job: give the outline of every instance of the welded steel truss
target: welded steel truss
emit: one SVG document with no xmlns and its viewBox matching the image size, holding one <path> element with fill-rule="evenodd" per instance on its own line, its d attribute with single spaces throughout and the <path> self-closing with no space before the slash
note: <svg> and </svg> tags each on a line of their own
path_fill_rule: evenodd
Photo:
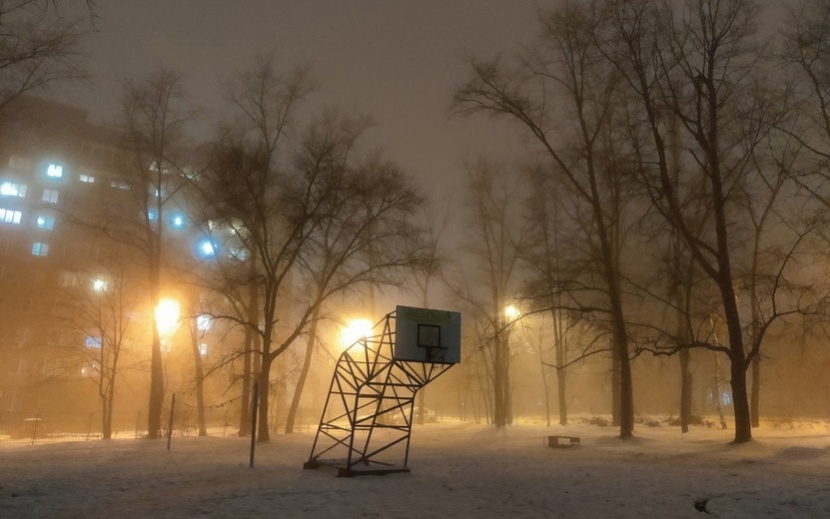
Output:
<svg viewBox="0 0 830 519">
<path fill-rule="evenodd" d="M 394 358 L 394 332 L 395 312 L 384 317 L 382 334 L 361 339 L 344 351 L 337 363 L 309 460 L 304 464 L 304 468 L 311 469 L 327 466 L 338 468 L 338 476 L 345 477 L 368 474 L 385 474 L 393 472 L 407 472 L 414 400 L 417 391 L 449 369 L 453 365 L 436 362 L 403 361 Z"/>
</svg>

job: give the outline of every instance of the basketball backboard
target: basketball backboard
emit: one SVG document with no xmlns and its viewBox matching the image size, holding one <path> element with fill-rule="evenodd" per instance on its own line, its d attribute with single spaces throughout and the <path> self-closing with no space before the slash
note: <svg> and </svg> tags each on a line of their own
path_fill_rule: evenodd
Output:
<svg viewBox="0 0 830 519">
<path fill-rule="evenodd" d="M 402 306 L 397 306 L 395 324 L 395 345 L 394 358 L 397 360 L 445 364 L 460 363 L 461 316 L 459 312 Z"/>
</svg>

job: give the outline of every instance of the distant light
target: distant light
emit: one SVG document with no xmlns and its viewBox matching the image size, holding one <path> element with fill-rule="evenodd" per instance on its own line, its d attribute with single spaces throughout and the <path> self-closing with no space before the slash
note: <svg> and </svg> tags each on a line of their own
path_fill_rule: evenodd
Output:
<svg viewBox="0 0 830 519">
<path fill-rule="evenodd" d="M 202 356 L 206 356 L 207 354 L 208 349 L 208 345 L 205 343 L 200 343 L 199 348 L 201 357 Z"/>
<path fill-rule="evenodd" d="M 93 280 L 93 290 L 98 291 L 106 291 L 108 285 L 106 281 L 101 279 L 97 279 Z"/>
<path fill-rule="evenodd" d="M 361 318 L 357 318 L 349 321 L 341 333 L 341 343 L 343 347 L 348 347 L 350 346 L 359 340 L 367 337 L 372 334 L 373 324 L 369 319 Z"/>
<path fill-rule="evenodd" d="M 157 211 L 154 209 L 150 209 L 148 212 L 148 220 L 151 221 L 156 221 L 157 217 Z"/>
<path fill-rule="evenodd" d="M 199 241 L 197 245 L 197 249 L 199 254 L 202 258 L 207 258 L 214 257 L 216 253 L 216 248 L 213 242 L 209 239 L 206 238 Z"/>
<path fill-rule="evenodd" d="M 508 305 L 505 309 L 505 315 L 509 320 L 514 320 L 520 317 L 521 313 L 518 308 L 514 305 Z"/>
<path fill-rule="evenodd" d="M 184 227 L 186 222 L 184 215 L 179 213 L 172 215 L 170 222 L 172 227 L 176 229 L 180 229 Z"/>
</svg>

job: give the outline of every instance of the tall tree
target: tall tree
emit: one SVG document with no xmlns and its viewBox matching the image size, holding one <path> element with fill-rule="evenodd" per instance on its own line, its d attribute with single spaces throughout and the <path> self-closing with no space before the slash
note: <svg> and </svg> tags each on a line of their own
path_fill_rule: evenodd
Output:
<svg viewBox="0 0 830 519">
<path fill-rule="evenodd" d="M 492 423 L 499 428 L 512 423 L 512 395 L 510 377 L 510 329 L 517 316 L 506 310 L 514 303 L 517 290 L 519 263 L 526 245 L 527 227 L 521 219 L 522 188 L 521 175 L 507 166 L 482 160 L 467 165 L 468 179 L 468 197 L 466 201 L 468 237 L 465 244 L 468 257 L 475 266 L 477 275 L 473 278 L 473 271 L 465 268 L 463 273 L 465 289 L 456 289 L 474 310 L 479 322 L 478 330 L 482 351 L 490 361 L 487 368 L 492 380 Z"/>
<path fill-rule="evenodd" d="M 620 247 L 625 169 L 617 145 L 621 141 L 612 137 L 613 124 L 620 116 L 618 99 L 619 79 L 615 70 L 601 59 L 592 35 L 600 22 L 600 12 L 594 4 L 585 5 L 572 1 L 539 16 L 543 32 L 533 49 L 519 59 L 512 69 L 498 60 L 489 63 L 472 60 L 470 80 L 456 91 L 454 105 L 464 114 L 483 112 L 501 116 L 518 123 L 538 144 L 542 155 L 549 161 L 551 174 L 561 175 L 575 197 L 587 208 L 585 225 L 602 285 L 597 291 L 603 294 L 606 319 L 613 338 L 613 358 L 619 366 L 620 414 L 620 437 L 627 438 L 633 434 L 634 418 L 630 341 L 624 313 L 620 257 Z"/>
<path fill-rule="evenodd" d="M 270 440 L 268 423 L 271 379 L 274 362 L 320 318 L 323 303 L 334 295 L 375 284 L 394 283 L 394 273 L 417 259 L 419 248 L 418 232 L 406 220 L 422 201 L 396 166 L 375 157 L 360 163 L 351 158 L 352 147 L 365 126 L 363 122 L 328 111 L 301 131 L 294 118 L 313 86 L 306 68 L 283 76 L 277 72 L 272 56 L 260 58 L 253 70 L 238 75 L 229 93 L 239 117 L 223 134 L 215 146 L 211 165 L 196 183 L 218 248 L 216 286 L 223 294 L 235 294 L 244 286 L 256 292 L 256 321 L 250 321 L 251 306 L 244 311 L 239 297 L 228 298 L 238 310 L 223 316 L 242 325 L 259 339 L 260 370 L 258 374 L 260 393 L 259 441 Z M 237 268 L 226 268 L 227 255 L 237 264 Z M 372 261 L 366 261 L 368 250 L 372 251 Z M 313 350 L 314 337 L 306 345 Z"/>
<path fill-rule="evenodd" d="M 752 234 L 743 223 L 743 215 L 761 225 L 769 201 L 775 201 L 775 181 L 765 184 L 764 178 L 772 178 L 754 161 L 780 113 L 776 93 L 763 78 L 769 71 L 761 67 L 762 47 L 756 39 L 759 7 L 750 0 L 693 0 L 676 7 L 644 1 L 606 1 L 607 22 L 599 40 L 604 56 L 618 67 L 626 82 L 633 129 L 632 138 L 638 150 L 642 183 L 648 190 L 652 206 L 676 232 L 698 267 L 715 287 L 721 315 L 727 331 L 726 346 L 699 338 L 703 346 L 728 356 L 735 424 L 735 443 L 751 440 L 751 422 L 745 372 L 760 351 L 762 332 L 748 341 L 743 324 L 751 319 L 747 314 L 743 320 L 737 289 L 742 283 L 741 253 Z M 784 249 L 789 251 L 770 273 L 771 290 L 766 299 L 772 310 L 760 325 L 765 330 L 786 313 L 775 300 L 786 280 L 786 268 L 804 234 L 800 230 Z M 668 149 L 674 124 L 678 125 L 688 165 L 680 176 L 673 173 Z M 774 196 L 758 198 L 760 186 L 767 185 Z M 705 208 L 705 218 L 701 221 L 700 202 Z"/>
<path fill-rule="evenodd" d="M 124 132 L 124 156 L 127 167 L 122 173 L 123 177 L 114 179 L 118 187 L 129 192 L 129 203 L 133 206 L 136 219 L 129 220 L 114 215 L 103 224 L 109 237 L 136 250 L 146 269 L 149 307 L 155 310 L 161 297 L 165 257 L 166 226 L 170 224 L 167 212 L 175 208 L 176 196 L 186 184 L 187 171 L 182 158 L 186 126 L 194 115 L 187 102 L 180 75 L 170 70 L 160 69 L 142 83 L 126 82 L 122 97 L 122 125 Z M 165 393 L 160 334 L 157 326 L 155 311 L 152 311 L 152 329 L 148 423 L 148 436 L 156 439 L 160 435 L 162 406 Z M 120 208 L 119 215 L 131 214 Z"/>
</svg>

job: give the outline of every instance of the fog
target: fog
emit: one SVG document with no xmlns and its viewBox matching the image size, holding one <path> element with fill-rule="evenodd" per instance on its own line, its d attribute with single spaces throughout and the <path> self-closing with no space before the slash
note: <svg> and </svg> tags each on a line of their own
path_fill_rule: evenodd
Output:
<svg viewBox="0 0 830 519">
<path fill-rule="evenodd" d="M 609 458 L 610 472 L 597 472 L 616 507 L 626 493 L 654 498 L 649 480 L 630 488 L 612 484 L 652 445 L 650 468 L 677 478 L 672 450 L 704 459 L 690 483 L 704 500 L 724 497 L 705 485 L 709 469 L 719 482 L 747 449 L 754 461 L 813 476 L 822 465 L 830 408 L 827 308 L 828 143 L 826 27 L 818 23 L 828 7 L 807 2 L 803 11 L 761 10 L 739 0 L 660 4 L 497 2 L 247 2 L 237 7 L 218 1 L 76 3 L 68 0 L 45 8 L 37 2 L 14 4 L 0 58 L 0 452 L 22 467 L 50 455 L 97 478 L 77 457 L 82 441 L 99 456 L 144 458 L 124 473 L 124 487 L 151 494 L 135 476 L 177 468 L 159 451 L 165 437 L 205 460 L 186 467 L 219 480 L 250 440 L 263 448 L 268 471 L 291 489 L 315 476 L 290 476 L 279 446 L 297 471 L 322 434 L 353 456 L 352 442 L 386 441 L 406 467 L 411 445 L 439 475 L 455 475 L 454 453 L 465 460 L 463 513 L 532 457 L 534 475 L 558 481 L 573 475 L 543 465 L 563 461 L 571 471 L 594 470 Z M 0 501 L 31 495 L 48 473 L 32 469 Z M 557 508 L 533 500 L 548 487 L 529 484 L 515 510 L 550 513 Z M 79 488 L 43 483 L 62 498 L 32 516 L 57 514 Z M 530 443 L 552 434 L 588 440 L 555 452 Z M 96 495 L 109 500 L 93 513 L 125 513 L 110 485 Z M 777 513 L 794 482 L 757 510 Z M 802 506 L 826 511 L 825 501 L 808 491 Z M 737 491 L 774 484 L 769 479 L 747 479 Z M 724 461 L 710 445 L 737 444 Z M 176 509 L 168 495 L 158 507 L 195 513 L 197 505 Z M 680 483 L 659 510 L 677 505 Z M 180 473 L 171 480 L 202 498 Z M 475 471 L 504 474 L 476 482 Z M 420 492 L 437 490 L 418 478 Z M 809 459 L 790 459 L 805 448 Z"/>
</svg>

